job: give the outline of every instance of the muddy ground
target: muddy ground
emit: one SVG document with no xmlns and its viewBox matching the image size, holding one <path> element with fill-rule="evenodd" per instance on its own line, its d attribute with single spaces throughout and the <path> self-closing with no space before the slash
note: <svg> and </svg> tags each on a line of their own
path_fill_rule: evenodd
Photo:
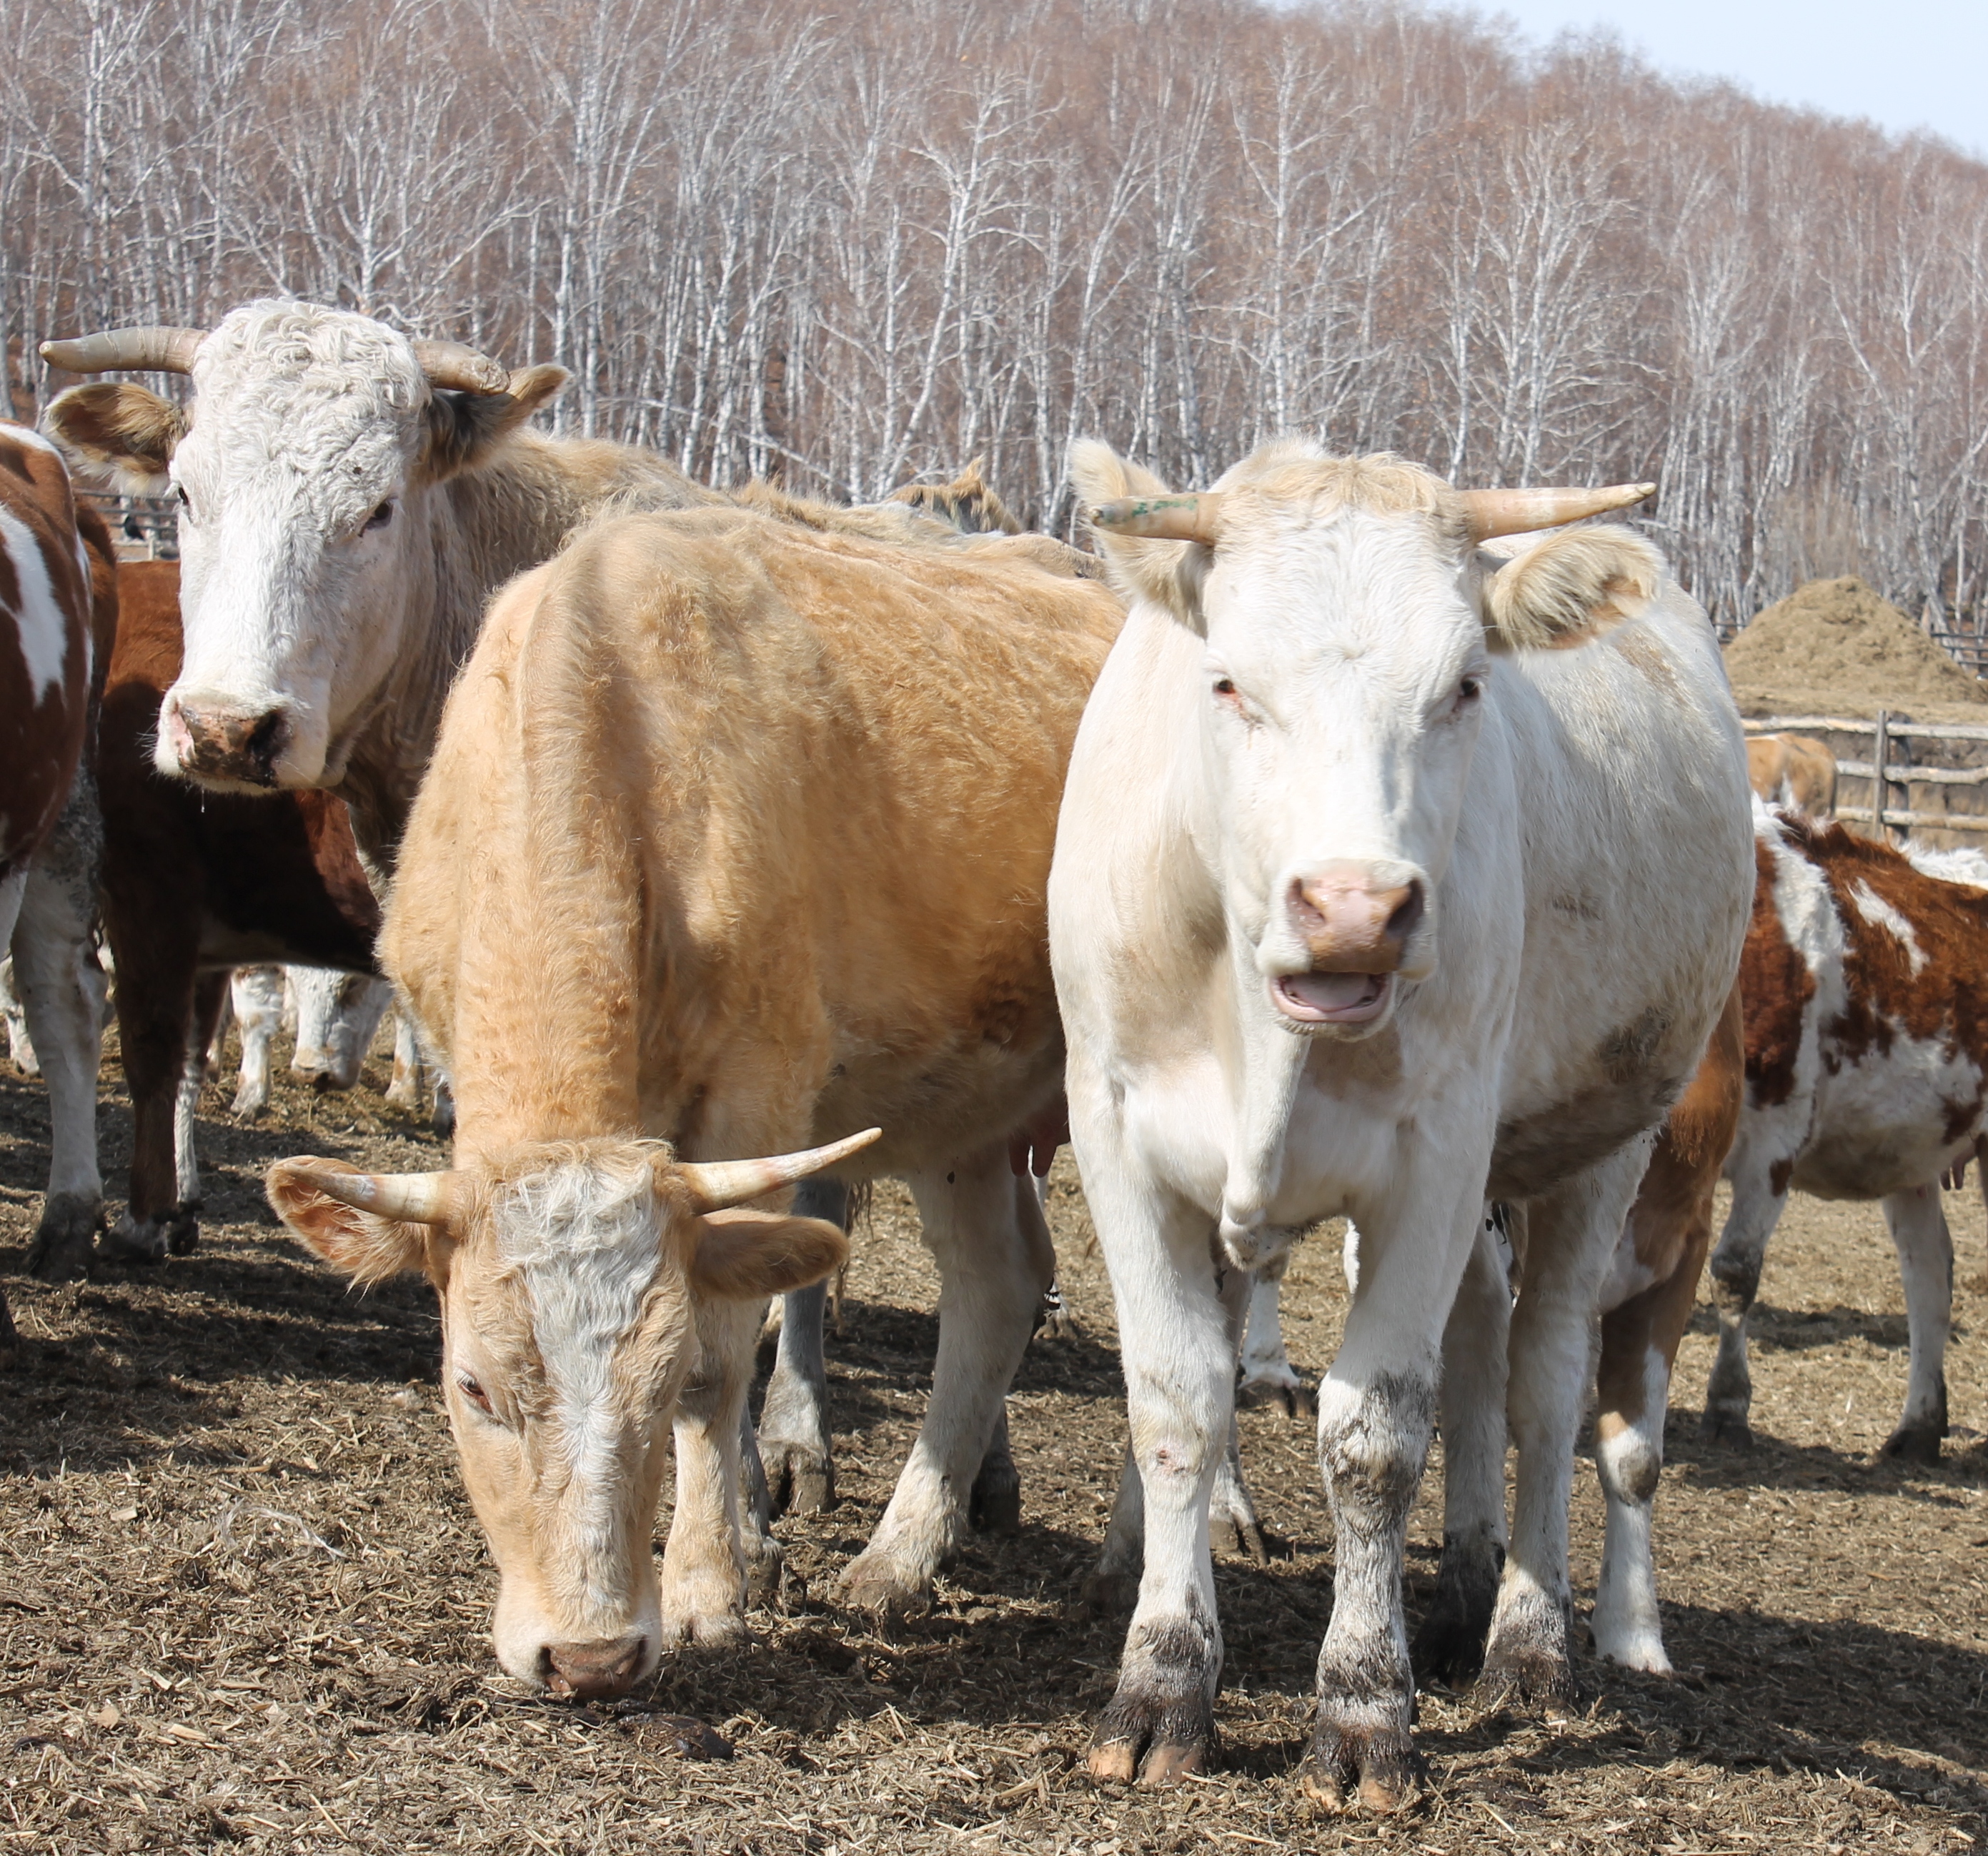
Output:
<svg viewBox="0 0 1988 1856">
<path fill-rule="evenodd" d="M 1756 1325 L 1756 1447 L 1746 1454 L 1701 1445 L 1696 1422 L 1712 1348 L 1705 1315 L 1685 1344 L 1658 1517 L 1665 1628 L 1679 1679 L 1662 1682 L 1585 1662 L 1592 1705 L 1560 1724 L 1425 1695 L 1418 1729 L 1438 1788 L 1414 1813 L 1380 1824 L 1320 1817 L 1289 1776 L 1305 1743 L 1310 1667 L 1330 1604 L 1331 1536 L 1304 1425 L 1274 1411 L 1245 1414 L 1245 1455 L 1284 1555 L 1266 1570 L 1229 1554 L 1217 1567 L 1230 1657 L 1219 1706 L 1226 1755 L 1216 1775 L 1161 1796 L 1097 1788 L 1081 1770 L 1090 1720 L 1111 1689 L 1121 1622 L 1086 1618 L 1073 1600 L 1100 1537 L 1123 1435 L 1109 1296 L 1066 1156 L 1052 1205 L 1078 1337 L 1031 1351 L 1012 1403 L 1026 1519 L 1018 1538 L 973 1541 L 929 1619 L 881 1635 L 835 1608 L 834 1579 L 879 1516 L 929 1383 L 935 1286 L 901 1196 L 885 1190 L 858 1239 L 842 1334 L 830 1350 L 841 1505 L 778 1526 L 806 1591 L 785 1614 L 756 1614 L 749 1650 L 668 1661 L 651 1691 L 616 1709 L 540 1702 L 499 1674 L 485 1635 L 495 1580 L 459 1489 L 436 1388 L 438 1333 L 428 1291 L 410 1282 L 355 1298 L 266 1222 L 257 1178 L 273 1158 L 313 1151 L 391 1168 L 441 1165 L 435 1142 L 369 1092 L 319 1098 L 282 1084 L 268 1120 L 238 1127 L 211 1088 L 202 1126 L 209 1225 L 195 1257 L 56 1290 L 19 1278 L 46 1164 L 41 1085 L 0 1073 L 0 1262 L 23 1338 L 0 1384 L 0 1848 L 68 1851 L 294 1849 L 749 1852 L 1273 1851 L 1954 1851 L 1981 1846 L 1988 1800 L 1988 1264 L 1978 1198 L 1950 1202 L 1960 1252 L 1948 1458 L 1933 1472 L 1874 1462 L 1905 1386 L 1904 1305 L 1876 1209 L 1797 1201 L 1771 1253 Z M 1335 1243 L 1315 1240 L 1298 1257 L 1286 1293 L 1293 1356 L 1310 1372 L 1329 1362 L 1343 1306 Z M 1428 1602 L 1440 1536 L 1433 1476 L 1412 1530 L 1411 1611 Z M 1592 1594 L 1601 1507 L 1585 1465 L 1575 1503 L 1575 1587 Z M 106 1175 L 120 1191 L 130 1130 L 113 1056 L 104 1067 Z M 729 1763 L 685 1758 L 660 1716 L 698 1716 L 735 1744 Z"/>
</svg>

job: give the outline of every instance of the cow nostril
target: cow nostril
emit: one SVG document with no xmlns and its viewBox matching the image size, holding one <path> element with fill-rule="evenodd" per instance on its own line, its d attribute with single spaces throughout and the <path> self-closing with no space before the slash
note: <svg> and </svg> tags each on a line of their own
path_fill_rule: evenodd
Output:
<svg viewBox="0 0 1988 1856">
<path fill-rule="evenodd" d="M 285 719 L 281 711 L 271 711 L 263 715 L 248 733 L 244 742 L 245 752 L 255 762 L 266 769 L 272 766 L 280 750 Z"/>
<path fill-rule="evenodd" d="M 1405 898 L 1390 914 L 1384 930 L 1389 938 L 1398 942 L 1406 940 L 1420 921 L 1424 907 L 1424 891 L 1422 882 L 1417 879 L 1408 884 Z"/>
<path fill-rule="evenodd" d="M 646 1638 L 640 1634 L 631 1634 L 616 1639 L 547 1645 L 540 1650 L 540 1668 L 552 1692 L 583 1699 L 609 1698 L 624 1693 L 634 1681 L 646 1649 Z"/>
</svg>

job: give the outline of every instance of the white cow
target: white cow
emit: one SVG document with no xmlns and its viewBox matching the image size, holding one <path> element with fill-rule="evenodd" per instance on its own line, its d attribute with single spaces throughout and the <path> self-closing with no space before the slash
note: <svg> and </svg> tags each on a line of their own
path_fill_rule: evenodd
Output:
<svg viewBox="0 0 1988 1856">
<path fill-rule="evenodd" d="M 1222 1653 L 1208 1540 L 1209 1503 L 1231 1422 L 1235 1334 L 1250 1274 L 1304 1226 L 1337 1213 L 1357 1221 L 1359 1283 L 1339 1356 L 1318 1391 L 1320 1451 L 1338 1541 L 1334 1614 L 1318 1664 L 1319 1713 L 1304 1780 L 1327 1804 L 1392 1808 L 1419 1782 L 1401 1584 L 1405 1531 L 1436 1413 L 1445 1320 L 1479 1240 L 1485 1198 L 1526 1202 L 1530 1241 L 1511 1338 L 1518 1506 L 1485 1665 L 1493 1682 L 1534 1694 L 1570 1688 L 1567 1511 L 1591 1312 L 1660 1119 L 1695 1067 L 1733 982 L 1752 891 L 1744 746 L 1709 624 L 1647 543 L 1619 529 L 1570 532 L 1504 563 L 1473 549 L 1472 538 L 1547 526 L 1648 493 L 1459 492 L 1398 459 L 1341 459 L 1290 441 L 1259 451 L 1203 497 L 1175 497 L 1100 446 L 1079 447 L 1073 472 L 1131 614 L 1086 712 L 1066 790 L 1049 897 L 1052 953 L 1069 1045 L 1070 1124 L 1114 1290 L 1145 1527 L 1144 1568 L 1115 1695 L 1095 1730 L 1092 1772 L 1156 1783 L 1199 1769 L 1211 1753 Z M 1503 1425 L 1501 1358 L 1473 1398 L 1456 1372 L 1442 1391 L 1445 1426 Z"/>
</svg>

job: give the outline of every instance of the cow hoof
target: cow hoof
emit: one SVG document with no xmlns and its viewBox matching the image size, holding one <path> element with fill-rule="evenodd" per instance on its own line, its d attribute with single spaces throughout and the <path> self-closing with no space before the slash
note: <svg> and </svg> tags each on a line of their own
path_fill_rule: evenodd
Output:
<svg viewBox="0 0 1988 1856">
<path fill-rule="evenodd" d="M 1300 1783 L 1306 1796 L 1329 1811 L 1384 1815 L 1398 1811 L 1413 1804 L 1427 1787 L 1427 1769 L 1408 1731 L 1396 1726 L 1361 1729 L 1344 1727 L 1330 1720 L 1322 1711 L 1309 1751 L 1299 1770 Z"/>
<path fill-rule="evenodd" d="M 1754 1442 L 1746 1411 L 1707 1407 L 1701 1423 L 1701 1435 L 1706 1441 L 1736 1449 L 1750 1449 Z"/>
<path fill-rule="evenodd" d="M 1081 1589 L 1081 1603 L 1091 1614 L 1101 1617 L 1127 1614 L 1137 1605 L 1141 1580 L 1138 1574 L 1123 1571 L 1109 1571 L 1100 1569 L 1087 1577 Z"/>
<path fill-rule="evenodd" d="M 1484 1663 L 1484 1648 L 1491 1607 L 1485 1606 L 1479 1617 L 1466 1616 L 1461 1608 L 1445 1603 L 1443 1594 L 1439 1590 L 1435 1604 L 1415 1636 L 1411 1649 L 1411 1663 L 1418 1686 L 1439 1686 L 1454 1691 L 1462 1691 L 1477 1678 Z"/>
<path fill-rule="evenodd" d="M 774 1442 L 762 1436 L 759 1445 L 776 1514 L 819 1514 L 833 1509 L 836 1499 L 833 1459 L 827 1453 L 810 1445 Z"/>
<path fill-rule="evenodd" d="M 1288 1381 L 1266 1379 L 1245 1381 L 1237 1388 L 1236 1404 L 1246 1408 L 1280 1408 L 1291 1419 L 1316 1417 L 1315 1398 L 1311 1389 L 1294 1376 Z"/>
<path fill-rule="evenodd" d="M 1217 1741 L 1211 1705 L 1199 1692 L 1183 1699 L 1128 1696 L 1122 1689 L 1100 1719 L 1087 1763 L 1091 1777 L 1104 1782 L 1154 1788 L 1175 1784 L 1206 1771 L 1214 1761 Z"/>
<path fill-rule="evenodd" d="M 93 1244 L 101 1219 L 101 1205 L 76 1194 L 64 1192 L 49 1195 L 25 1262 L 28 1272 L 41 1281 L 59 1283 L 78 1280 L 86 1277 Z"/>
<path fill-rule="evenodd" d="M 1486 1651 L 1476 1694 L 1484 1705 L 1538 1708 L 1552 1719 L 1578 1709 L 1582 1696 L 1570 1661 L 1564 1654 L 1533 1645 L 1503 1650 L 1495 1644 Z"/>
<path fill-rule="evenodd" d="M 99 1255 L 109 1261 L 137 1265 L 152 1265 L 164 1260 L 167 1253 L 167 1227 L 164 1222 L 150 1219 L 134 1219 L 127 1211 L 115 1224 L 102 1232 L 98 1241 Z"/>
<path fill-rule="evenodd" d="M 931 1608 L 930 1581 L 918 1576 L 888 1555 L 873 1549 L 858 1557 L 846 1570 L 841 1580 L 841 1600 L 847 1608 L 884 1618 L 921 1616 Z"/>
<path fill-rule="evenodd" d="M 199 1222 L 197 1205 L 188 1205 L 178 1208 L 164 1224 L 167 1253 L 175 1258 L 192 1254 L 198 1249 L 199 1239 Z"/>
<path fill-rule="evenodd" d="M 1939 1462 L 1946 1426 L 1929 1424 L 1902 1425 L 1885 1442 L 1880 1453 L 1882 1457 L 1919 1465 L 1934 1466 Z"/>
<path fill-rule="evenodd" d="M 1021 1524 L 1021 1495 L 1019 1474 L 1012 1461 L 997 1463 L 983 1463 L 972 1486 L 969 1496 L 969 1516 L 971 1526 L 979 1533 L 1011 1537 L 1019 1533 Z"/>
<path fill-rule="evenodd" d="M 749 1608 L 773 1608 L 779 1604 L 786 1580 L 784 1553 L 778 1543 L 764 1536 L 754 1539 L 749 1533 L 746 1543 L 747 1570 L 746 1582 L 746 1599 Z"/>
<path fill-rule="evenodd" d="M 661 1597 L 661 1635 L 663 1641 L 716 1648 L 735 1645 L 746 1637 L 742 1589 L 737 1579 L 718 1572 L 681 1576 L 672 1581 L 666 1564 Z"/>
</svg>

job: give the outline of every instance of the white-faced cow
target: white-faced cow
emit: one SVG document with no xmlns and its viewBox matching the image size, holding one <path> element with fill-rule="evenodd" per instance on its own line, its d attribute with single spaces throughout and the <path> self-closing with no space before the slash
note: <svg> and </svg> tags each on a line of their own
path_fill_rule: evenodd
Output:
<svg viewBox="0 0 1988 1856">
<path fill-rule="evenodd" d="M 1358 1283 L 1339 1355 L 1318 1391 L 1319 1446 L 1337 1540 L 1333 1617 L 1318 1661 L 1319 1708 L 1305 1783 L 1330 1804 L 1392 1807 L 1419 1782 L 1401 1585 L 1405 1530 L 1436 1415 L 1444 1328 L 1490 1198 L 1526 1205 L 1529 1242 L 1511 1335 L 1511 1425 L 1520 1452 L 1516 1518 L 1485 1656 L 1488 1678 L 1532 1693 L 1570 1686 L 1567 1506 L 1591 1316 L 1660 1122 L 1696 1067 L 1733 982 L 1750 891 L 1744 746 L 1708 622 L 1645 543 L 1622 529 L 1574 530 L 1504 563 L 1473 549 L 1472 538 L 1550 526 L 1647 493 L 1462 493 L 1398 459 L 1341 459 L 1287 441 L 1260 451 L 1204 495 L 1176 497 L 1098 445 L 1079 448 L 1073 472 L 1131 612 L 1092 699 L 1071 762 L 1050 889 L 1050 939 L 1067 1037 L 1072 1136 L 1115 1291 L 1145 1530 L 1144 1568 L 1117 1689 L 1093 1739 L 1094 1773 L 1162 1783 L 1209 1758 L 1222 1648 L 1209 1555 L 1207 1506 L 1231 1418 L 1233 1319 L 1253 1268 L 1318 1219 L 1349 1214 L 1361 1232 Z M 1473 1421 L 1503 1434 L 1502 1401 L 1480 1398 Z"/>
<path fill-rule="evenodd" d="M 1763 810 L 1756 816 L 1759 881 L 1741 973 L 1746 1020 L 1746 1089 L 1740 1131 L 1728 1168 L 1733 1204 L 1710 1267 L 1721 1334 L 1704 1415 L 1708 1434 L 1748 1442 L 1751 1391 L 1745 1332 L 1767 1244 L 1792 1188 L 1831 1199 L 1878 1200 L 1903 1273 L 1912 1349 L 1904 1411 L 1884 1452 L 1919 1462 L 1936 1462 L 1948 1425 L 1944 1357 L 1950 1313 L 1952 1247 L 1939 1195 L 1942 1174 L 1964 1167 L 1988 1131 L 1988 892 L 1945 874 L 1980 879 L 1979 857 L 1920 853 L 1936 877 L 1888 846 Z"/>
<path fill-rule="evenodd" d="M 657 1240 L 678 1198 L 650 1161 L 659 1138 L 686 1161 L 779 1151 L 875 1124 L 881 1139 L 837 1157 L 841 1178 L 908 1175 L 942 1278 L 938 1357 L 925 1425 L 871 1545 L 844 1575 L 851 1602 L 877 1609 L 920 1603 L 965 1525 L 967 1502 L 1054 1261 L 1033 1187 L 1011 1171 L 1006 1134 L 1053 1111 L 1063 1063 L 1043 916 L 1064 758 L 1121 609 L 1098 582 L 1048 571 L 998 537 L 973 553 L 898 549 L 727 509 L 608 520 L 501 594 L 455 692 L 404 845 L 381 945 L 392 978 L 451 1055 L 458 1115 L 455 1184 L 386 1221 L 362 1211 L 410 1203 L 391 1180 L 358 1187 L 321 1163 L 287 1162 L 272 1176 L 273 1202 L 321 1255 L 357 1274 L 425 1269 L 442 1296 L 447 1392 L 468 1486 L 501 1569 L 498 1653 L 515 1675 L 607 1692 L 644 1674 L 668 1642 L 732 1639 L 742 1627 L 739 1432 L 759 1313 L 727 1298 L 825 1276 L 828 1251 L 701 1284 L 697 1375 L 685 1378 L 685 1307 L 676 1239 Z M 650 1541 L 661 1471 L 655 1445 L 676 1405 L 677 1499 L 658 1591 Z"/>
<path fill-rule="evenodd" d="M 115 624 L 114 563 L 108 534 L 93 513 L 78 511 L 62 458 L 46 440 L 21 426 L 0 423 L 0 948 L 10 944 L 26 1028 L 49 1091 L 52 1137 L 49 1188 L 29 1259 L 30 1267 L 62 1269 L 69 1255 L 87 1253 L 102 1209 L 94 1127 L 99 1039 L 98 995 L 90 982 L 99 835 L 86 757 L 95 679 Z M 0 1338 L 12 1333 L 0 1301 Z"/>
</svg>

